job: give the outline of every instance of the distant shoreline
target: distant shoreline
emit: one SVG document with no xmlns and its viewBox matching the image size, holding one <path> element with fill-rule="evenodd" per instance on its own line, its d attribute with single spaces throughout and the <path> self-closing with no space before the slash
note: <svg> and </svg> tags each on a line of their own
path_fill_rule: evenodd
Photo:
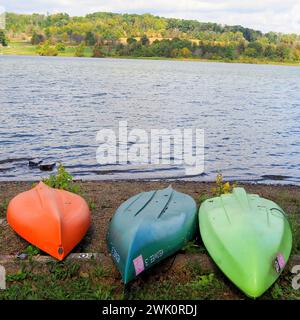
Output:
<svg viewBox="0 0 300 320">
<path fill-rule="evenodd" d="M 247 64 L 264 65 L 287 66 L 293 66 L 300 67 L 300 63 L 287 62 L 273 61 L 269 60 L 247 59 L 235 59 L 231 60 L 227 59 L 213 59 L 191 58 L 181 58 L 155 57 L 156 56 L 150 57 L 128 56 L 107 56 L 100 58 L 94 58 L 95 59 L 103 59 L 107 58 L 116 59 L 144 60 L 151 60 L 174 61 L 199 62 L 207 62 L 224 63 Z M 4 47 L 0 48 L 0 56 L 40 56 L 35 51 L 36 46 L 32 45 L 24 45 L 23 47 L 19 46 L 17 48 L 13 47 Z M 78 57 L 74 56 L 75 47 L 68 47 L 67 51 L 55 56 L 56 57 L 88 58 L 92 58 L 91 49 L 87 47 L 84 57 Z"/>
</svg>

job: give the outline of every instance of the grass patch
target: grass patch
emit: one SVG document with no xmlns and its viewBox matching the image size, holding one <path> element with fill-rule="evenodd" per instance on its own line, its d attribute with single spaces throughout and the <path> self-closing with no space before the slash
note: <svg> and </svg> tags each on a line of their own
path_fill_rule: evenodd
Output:
<svg viewBox="0 0 300 320">
<path fill-rule="evenodd" d="M 201 254 L 208 252 L 207 251 L 205 247 L 198 244 L 196 240 L 194 240 L 186 243 L 186 244 L 182 249 L 183 252 L 187 253 L 191 253 L 196 254 L 196 253 Z"/>
<path fill-rule="evenodd" d="M 198 264 L 198 261 L 191 260 L 193 261 L 188 261 L 187 263 L 187 267 L 189 274 L 190 272 L 191 277 L 194 277 L 204 274 L 204 273 L 199 262 Z"/>
<path fill-rule="evenodd" d="M 262 299 L 283 300 L 299 300 L 300 298 L 300 290 L 297 290 L 293 289 L 292 284 L 292 280 L 295 275 L 290 274 L 288 271 L 285 271 L 275 283 L 262 297 Z"/>
<path fill-rule="evenodd" d="M 59 56 L 70 57 L 75 57 L 76 47 L 66 47 L 66 50 L 64 52 L 60 52 L 59 55 Z M 83 54 L 84 53 L 83 57 L 92 57 L 92 55 L 93 51 L 91 47 L 86 47 L 85 46 Z"/>
<path fill-rule="evenodd" d="M 290 254 L 295 254 L 299 255 L 300 253 L 300 215 L 298 214 L 292 214 L 290 215 L 289 216 L 289 221 L 291 226 L 293 238 L 293 244 L 292 253 Z"/>
<path fill-rule="evenodd" d="M 89 208 L 91 211 L 96 209 L 96 204 L 92 199 L 88 199 L 87 201 Z"/>
<path fill-rule="evenodd" d="M 40 251 L 37 247 L 30 245 L 26 247 L 22 252 L 22 253 L 26 254 L 30 257 L 37 255 L 41 252 Z"/>
<path fill-rule="evenodd" d="M 0 292 L 0 299 L 19 299 L 23 300 L 50 299 L 99 299 L 103 300 L 120 298 L 120 294 L 117 290 L 115 285 L 106 281 L 99 281 L 104 279 L 96 277 L 94 273 L 96 269 L 89 269 L 83 273 L 79 264 L 72 262 L 54 262 L 47 265 L 48 270 L 44 270 L 45 266 L 37 265 L 29 265 L 16 272 L 7 275 L 7 282 L 8 288 Z M 99 276 L 99 270 L 96 272 Z M 101 272 L 102 276 L 105 273 Z"/>
<path fill-rule="evenodd" d="M 28 42 L 11 42 L 8 47 L 3 47 L 1 50 L 3 54 L 12 55 L 36 55 L 36 46 L 32 45 Z"/>
<path fill-rule="evenodd" d="M 8 200 L 3 200 L 0 204 L 0 218 L 4 218 L 6 217 L 7 209 L 9 202 Z"/>
<path fill-rule="evenodd" d="M 32 277 L 28 277 L 23 281 L 18 283 L 14 283 L 6 290 L 2 293 L 0 293 L 0 298 L 5 299 L 35 300 L 39 299 L 52 300 L 61 300 L 65 299 L 69 300 L 86 299 L 114 299 L 113 295 L 114 287 L 112 287 L 100 284 L 94 284 L 90 279 L 86 278 L 67 279 L 67 280 L 58 282 L 49 280 L 46 275 L 39 274 Z"/>
<path fill-rule="evenodd" d="M 177 300 L 189 300 L 222 299 L 224 296 L 224 291 L 226 289 L 222 281 L 220 281 L 212 272 L 211 274 L 199 276 L 192 280 L 186 283 L 177 283 L 171 280 L 159 281 L 152 283 L 143 284 L 143 287 L 136 287 L 130 292 L 129 299 L 133 299 L 166 300 L 170 299 Z"/>
<path fill-rule="evenodd" d="M 110 268 L 106 268 L 101 265 L 97 265 L 94 270 L 94 276 L 98 278 L 106 277 L 110 275 L 111 271 L 111 269 Z"/>
<path fill-rule="evenodd" d="M 212 62 L 231 63 L 264 64 L 279 65 L 296 66 L 300 66 L 300 63 L 294 62 L 288 62 L 270 61 L 265 59 L 247 58 L 241 57 L 238 59 L 233 60 L 223 59 L 217 59 L 189 58 L 179 58 L 155 57 L 122 56 L 113 56 L 112 58 L 124 59 L 163 60 L 183 61 L 206 62 Z M 8 47 L 0 48 L 0 53 L 7 55 L 37 55 L 37 46 L 25 41 L 21 42 L 14 42 L 10 42 Z M 67 46 L 64 52 L 58 52 L 58 56 L 67 57 L 75 57 L 76 46 Z M 92 57 L 93 53 L 93 47 L 85 47 L 84 52 L 84 57 Z"/>
<path fill-rule="evenodd" d="M 37 46 L 33 45 L 29 42 L 10 42 L 8 47 L 3 47 L 0 49 L 3 54 L 8 55 L 38 55 L 37 50 Z M 66 47 L 65 51 L 61 52 L 58 52 L 58 56 L 67 57 L 74 57 L 75 55 L 76 47 L 70 46 Z M 92 55 L 92 48 L 87 46 L 84 50 L 84 57 L 91 57 Z"/>
<path fill-rule="evenodd" d="M 80 299 L 95 299 L 99 300 L 112 299 L 124 299 L 124 287 L 120 280 L 114 277 L 112 270 L 108 267 L 99 264 L 95 261 L 91 261 L 85 264 L 69 261 L 63 262 L 51 262 L 46 264 L 36 263 L 27 263 L 21 262 L 20 269 L 7 275 L 7 289 L 0 291 L 0 299 L 24 299 L 22 300 L 51 299 L 58 300 L 65 299 L 69 300 Z M 246 296 L 241 293 L 230 281 L 218 273 L 204 273 L 196 261 L 188 265 L 185 269 L 186 277 L 179 277 L 165 274 L 157 277 L 155 275 L 146 281 L 141 278 L 131 284 L 131 288 L 125 298 L 130 299 L 168 300 L 170 299 L 179 300 L 232 299 L 246 299 Z M 273 299 L 277 300 L 282 299 L 300 299 L 300 290 L 294 290 L 292 287 L 292 280 L 293 276 L 287 270 L 279 279 L 260 299 Z"/>
</svg>

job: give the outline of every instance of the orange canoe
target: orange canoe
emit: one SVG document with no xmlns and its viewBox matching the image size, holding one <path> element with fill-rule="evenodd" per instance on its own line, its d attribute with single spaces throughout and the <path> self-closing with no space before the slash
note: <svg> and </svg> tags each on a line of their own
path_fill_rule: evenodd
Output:
<svg viewBox="0 0 300 320">
<path fill-rule="evenodd" d="M 62 261 L 70 252 L 82 239 L 88 230 L 90 223 L 90 212 L 86 201 L 78 195 L 66 191 L 51 188 L 41 182 L 36 187 L 29 191 L 17 195 L 9 204 L 7 212 L 7 220 L 10 226 L 23 238 L 43 251 Z"/>
</svg>

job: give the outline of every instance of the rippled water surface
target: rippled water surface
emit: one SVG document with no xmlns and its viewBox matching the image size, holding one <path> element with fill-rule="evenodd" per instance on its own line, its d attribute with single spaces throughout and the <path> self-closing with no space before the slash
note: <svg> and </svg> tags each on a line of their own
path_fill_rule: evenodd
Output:
<svg viewBox="0 0 300 320">
<path fill-rule="evenodd" d="M 222 171 L 226 179 L 292 183 L 300 184 L 300 67 L 167 61 L 102 59 L 0 56 L 0 180 L 32 180 L 48 174 L 28 168 L 28 158 L 40 158 L 47 162 L 61 161 L 75 177 L 89 179 L 176 178 L 184 176 L 184 169 L 180 166 L 162 166 L 116 165 L 102 166 L 96 163 L 96 132 L 104 128 L 116 128 L 120 120 L 127 120 L 129 128 L 167 128 L 203 128 L 205 132 L 205 171 L 203 175 L 187 179 L 213 180 L 218 171 Z"/>
</svg>

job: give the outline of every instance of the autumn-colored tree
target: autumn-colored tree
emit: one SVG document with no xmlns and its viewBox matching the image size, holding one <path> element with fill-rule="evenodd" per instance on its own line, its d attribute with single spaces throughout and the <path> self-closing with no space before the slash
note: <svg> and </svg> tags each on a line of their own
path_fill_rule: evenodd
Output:
<svg viewBox="0 0 300 320">
<path fill-rule="evenodd" d="M 36 45 L 37 45 L 45 41 L 46 40 L 44 35 L 43 34 L 34 32 L 31 39 L 31 44 Z"/>
<path fill-rule="evenodd" d="M 93 53 L 92 56 L 97 58 L 101 58 L 104 57 L 103 49 L 103 45 L 100 43 L 96 43 L 93 49 Z"/>
<path fill-rule="evenodd" d="M 76 57 L 83 57 L 84 55 L 85 47 L 85 43 L 83 42 L 81 42 L 76 48 L 74 55 Z"/>
<path fill-rule="evenodd" d="M 189 49 L 185 47 L 181 49 L 180 52 L 181 56 L 185 58 L 187 58 L 191 56 L 191 52 L 190 49 Z"/>
<path fill-rule="evenodd" d="M 6 13 L 6 32 L 0 32 L 0 44 L 7 45 L 7 40 L 31 39 L 31 43 L 40 47 L 41 53 L 48 52 L 54 54 L 53 46 L 58 43 L 62 43 L 66 46 L 79 46 L 83 42 L 88 46 L 93 47 L 93 55 L 97 56 L 110 55 L 137 56 L 158 56 L 171 58 L 180 56 L 186 58 L 195 57 L 199 58 L 227 60 L 238 59 L 245 60 L 258 59 L 276 61 L 287 61 L 300 62 L 299 54 L 300 48 L 300 34 L 286 34 L 271 32 L 265 33 L 238 25 L 234 26 L 222 25 L 215 23 L 205 23 L 194 20 L 174 19 L 159 17 L 148 14 L 139 15 L 135 14 L 119 14 L 98 12 L 80 17 L 74 17 L 61 13 L 49 15 L 37 14 L 22 14 Z M 154 42 L 150 42 L 149 37 L 158 38 Z M 44 46 L 46 40 L 51 42 Z M 58 46 L 55 51 L 60 51 Z"/>
</svg>

